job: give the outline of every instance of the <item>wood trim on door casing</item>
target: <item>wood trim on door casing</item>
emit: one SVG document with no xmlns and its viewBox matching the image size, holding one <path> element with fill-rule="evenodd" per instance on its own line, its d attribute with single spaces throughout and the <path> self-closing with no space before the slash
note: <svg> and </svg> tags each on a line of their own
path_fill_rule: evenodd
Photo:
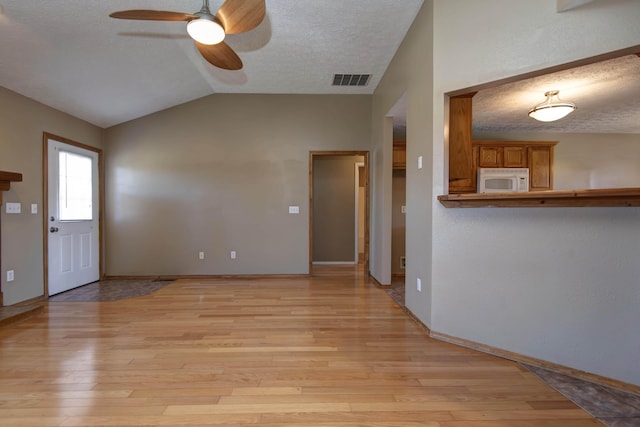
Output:
<svg viewBox="0 0 640 427">
<path fill-rule="evenodd" d="M 365 189 L 365 218 L 364 259 L 364 270 L 368 275 L 369 269 L 369 250 L 370 228 L 370 197 L 369 158 L 369 151 L 310 151 L 309 154 L 309 241 L 309 249 L 308 270 L 310 275 L 312 273 L 313 263 L 313 162 L 314 156 L 364 156 L 364 165 L 365 171 L 364 175 Z"/>
</svg>

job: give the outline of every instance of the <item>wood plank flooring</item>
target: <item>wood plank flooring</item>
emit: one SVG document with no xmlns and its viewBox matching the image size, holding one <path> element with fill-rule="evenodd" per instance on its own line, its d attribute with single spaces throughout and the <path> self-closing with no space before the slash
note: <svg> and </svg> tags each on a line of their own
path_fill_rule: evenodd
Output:
<svg viewBox="0 0 640 427">
<path fill-rule="evenodd" d="M 440 426 L 444 427 L 501 426 L 592 426 L 600 423 L 518 364 L 432 339 L 382 290 L 367 281 L 362 273 L 340 275 L 325 274 L 309 278 L 236 280 L 179 280 L 150 295 L 113 302 L 48 302 L 44 313 L 0 330 L 0 426 L 248 426 L 378 426 Z"/>
</svg>

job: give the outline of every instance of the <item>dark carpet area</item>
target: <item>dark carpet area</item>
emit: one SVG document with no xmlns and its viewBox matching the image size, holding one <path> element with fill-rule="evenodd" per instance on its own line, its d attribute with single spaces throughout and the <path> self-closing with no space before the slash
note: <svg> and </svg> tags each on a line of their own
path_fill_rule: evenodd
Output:
<svg viewBox="0 0 640 427">
<path fill-rule="evenodd" d="M 148 295 L 170 284 L 173 281 L 147 280 L 104 280 L 82 286 L 50 297 L 48 302 L 85 302 L 114 301 L 141 296 Z"/>
</svg>

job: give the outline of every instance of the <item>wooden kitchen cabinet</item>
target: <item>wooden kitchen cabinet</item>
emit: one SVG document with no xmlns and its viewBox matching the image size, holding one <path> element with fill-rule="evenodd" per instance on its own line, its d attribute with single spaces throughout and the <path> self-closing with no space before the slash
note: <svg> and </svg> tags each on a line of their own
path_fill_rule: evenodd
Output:
<svg viewBox="0 0 640 427">
<path fill-rule="evenodd" d="M 557 141 L 473 141 L 472 145 L 477 155 L 477 167 L 484 168 L 529 168 L 530 178 L 529 191 L 553 190 L 553 151 Z M 475 188 L 474 191 L 467 191 L 471 193 L 476 192 Z"/>
<path fill-rule="evenodd" d="M 392 155 L 393 163 L 393 169 L 406 169 L 406 141 L 394 141 L 393 144 L 393 157 Z"/>
<path fill-rule="evenodd" d="M 527 159 L 527 148 L 520 146 L 505 146 L 503 149 L 503 167 L 507 167 L 522 168 L 527 167 L 528 162 Z"/>
<path fill-rule="evenodd" d="M 487 168 L 506 168 L 504 167 L 523 168 L 528 166 L 527 158 L 528 152 L 526 147 L 522 146 L 480 146 L 479 150 L 478 167 Z"/>
<path fill-rule="evenodd" d="M 528 151 L 530 175 L 530 181 L 529 183 L 530 191 L 534 191 L 551 190 L 553 187 L 553 147 L 528 147 Z"/>
<path fill-rule="evenodd" d="M 474 150 L 471 143 L 472 137 L 472 99 L 476 92 L 458 96 L 454 96 L 449 99 L 449 187 L 449 193 L 471 193 L 476 192 L 477 182 L 476 172 L 477 166 L 477 150 Z"/>
<path fill-rule="evenodd" d="M 477 176 L 478 168 L 529 168 L 530 178 L 529 191 L 553 190 L 553 150 L 558 141 L 472 141 L 472 99 L 476 92 L 471 92 L 466 94 L 449 97 L 449 135 L 448 139 L 449 161 L 449 167 L 448 194 L 477 193 Z M 396 157 L 394 145 L 394 166 Z"/>
<path fill-rule="evenodd" d="M 479 148 L 478 167 L 485 168 L 497 168 L 502 167 L 503 161 L 503 147 L 487 147 L 483 146 Z"/>
</svg>

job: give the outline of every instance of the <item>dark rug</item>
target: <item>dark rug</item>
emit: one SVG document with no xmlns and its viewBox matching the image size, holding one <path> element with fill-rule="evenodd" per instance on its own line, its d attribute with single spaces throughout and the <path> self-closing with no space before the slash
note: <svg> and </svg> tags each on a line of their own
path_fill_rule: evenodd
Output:
<svg viewBox="0 0 640 427">
<path fill-rule="evenodd" d="M 609 427 L 640 427 L 640 396 L 607 387 L 599 384 L 583 381 L 573 377 L 537 367 L 522 364 L 528 369 L 552 387 L 564 395 L 593 416 Z"/>
<path fill-rule="evenodd" d="M 48 302 L 95 302 L 114 301 L 141 296 L 148 295 L 161 289 L 173 281 L 149 280 L 104 280 L 85 285 L 56 295 L 50 297 Z"/>
</svg>

